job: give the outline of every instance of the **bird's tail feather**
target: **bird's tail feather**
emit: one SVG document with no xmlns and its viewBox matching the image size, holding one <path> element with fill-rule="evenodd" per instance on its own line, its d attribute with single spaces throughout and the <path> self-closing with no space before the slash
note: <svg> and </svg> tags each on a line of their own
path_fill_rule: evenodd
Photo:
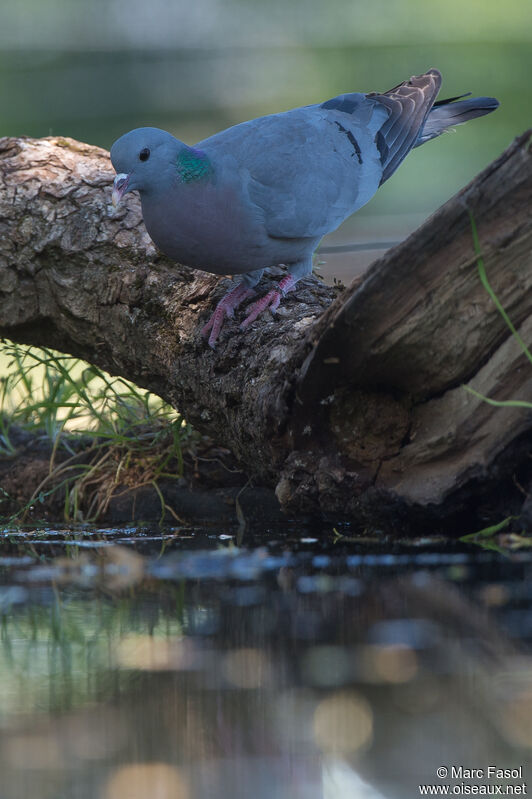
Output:
<svg viewBox="0 0 532 799">
<path fill-rule="evenodd" d="M 440 101 L 434 104 L 429 113 L 419 136 L 414 146 L 416 147 L 442 134 L 445 130 L 464 123 L 471 119 L 490 113 L 498 107 L 499 103 L 495 98 L 487 97 L 477 97 L 463 100 L 469 95 L 461 95 L 463 96 Z"/>
</svg>

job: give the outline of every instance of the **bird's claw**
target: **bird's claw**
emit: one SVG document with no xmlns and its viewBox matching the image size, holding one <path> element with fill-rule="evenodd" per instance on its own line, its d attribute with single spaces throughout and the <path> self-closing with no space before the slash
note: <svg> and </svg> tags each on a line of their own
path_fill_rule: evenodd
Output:
<svg viewBox="0 0 532 799">
<path fill-rule="evenodd" d="M 271 313 L 275 314 L 279 306 L 281 301 L 287 294 L 295 288 L 296 280 L 290 273 L 280 280 L 277 286 L 253 304 L 247 316 L 241 324 L 240 328 L 243 332 L 251 323 L 255 321 L 262 312 L 269 308 Z"/>
<path fill-rule="evenodd" d="M 243 321 L 240 326 L 240 330 L 244 331 L 249 325 L 257 319 L 259 315 L 269 308 L 272 313 L 275 313 L 279 305 L 283 295 L 282 291 L 276 288 L 271 290 L 251 306 L 251 310 Z"/>
<path fill-rule="evenodd" d="M 254 290 L 241 283 L 225 295 L 216 307 L 210 319 L 202 329 L 201 333 L 212 349 L 216 349 L 216 343 L 225 319 L 234 317 L 234 312 L 243 301 L 255 294 Z M 262 312 L 269 308 L 271 313 L 275 314 L 283 297 L 295 287 L 296 279 L 289 274 L 279 281 L 278 285 L 254 303 L 246 317 L 240 325 L 240 330 L 245 331 L 253 321 L 254 322 Z"/>
<path fill-rule="evenodd" d="M 218 304 L 209 320 L 204 326 L 201 331 L 202 337 L 207 339 L 209 345 L 212 349 L 216 349 L 216 342 L 222 328 L 225 317 L 233 318 L 235 309 L 247 298 L 254 295 L 254 290 L 241 283 L 226 294 Z"/>
</svg>

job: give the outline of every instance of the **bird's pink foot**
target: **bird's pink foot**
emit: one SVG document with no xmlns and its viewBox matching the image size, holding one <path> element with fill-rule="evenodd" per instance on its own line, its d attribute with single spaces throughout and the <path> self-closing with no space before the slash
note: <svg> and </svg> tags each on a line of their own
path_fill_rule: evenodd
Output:
<svg viewBox="0 0 532 799">
<path fill-rule="evenodd" d="M 280 280 L 276 288 L 271 290 L 252 305 L 249 313 L 240 326 L 240 330 L 245 330 L 249 325 L 257 319 L 259 315 L 269 308 L 272 313 L 275 313 L 282 299 L 286 294 L 294 289 L 297 281 L 292 275 L 289 274 Z"/>
<path fill-rule="evenodd" d="M 248 287 L 243 283 L 241 283 L 227 293 L 218 304 L 210 319 L 202 329 L 201 333 L 204 338 L 208 338 L 208 343 L 210 347 L 214 349 L 225 318 L 233 318 L 235 310 L 244 300 L 255 294 L 254 290 Z"/>
</svg>

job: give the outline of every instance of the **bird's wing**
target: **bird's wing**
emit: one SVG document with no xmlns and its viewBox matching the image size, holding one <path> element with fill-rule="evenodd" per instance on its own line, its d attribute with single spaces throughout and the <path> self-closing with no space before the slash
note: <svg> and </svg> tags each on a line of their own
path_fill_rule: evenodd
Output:
<svg viewBox="0 0 532 799">
<path fill-rule="evenodd" d="M 358 93 L 342 95 L 324 103 L 253 120 L 226 130 L 196 145 L 217 162 L 232 160 L 250 202 L 259 208 L 269 236 L 282 238 L 318 238 L 338 227 L 345 218 L 366 203 L 412 147 L 435 97 L 420 86 L 405 82 L 384 95 L 366 95 Z M 422 77 L 411 79 L 424 85 Z M 435 83 L 433 76 L 427 83 Z"/>
<path fill-rule="evenodd" d="M 312 106 L 262 118 L 238 125 L 196 145 L 216 162 L 234 163 L 248 202 L 259 209 L 266 230 L 270 236 L 278 238 L 318 238 L 334 229 L 349 215 L 367 200 L 365 196 L 371 187 L 370 197 L 377 188 L 382 175 L 380 156 L 375 143 L 376 131 L 388 116 L 387 111 L 368 104 L 359 120 L 353 116 L 346 121 L 343 113 Z M 365 97 L 361 95 L 359 104 L 365 104 Z"/>
<path fill-rule="evenodd" d="M 382 94 L 368 94 L 367 98 L 387 108 L 389 112 L 388 118 L 377 134 L 377 145 L 379 149 L 383 171 L 381 183 L 385 182 L 395 171 L 408 153 L 415 145 L 438 94 L 441 84 L 441 73 L 434 68 L 421 75 L 413 77 Z"/>
</svg>

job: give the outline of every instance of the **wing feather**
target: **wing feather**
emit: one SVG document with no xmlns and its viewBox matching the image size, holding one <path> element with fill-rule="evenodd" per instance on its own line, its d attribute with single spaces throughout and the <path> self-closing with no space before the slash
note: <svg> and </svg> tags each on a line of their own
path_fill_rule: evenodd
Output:
<svg viewBox="0 0 532 799">
<path fill-rule="evenodd" d="M 382 172 L 379 153 L 374 140 L 376 131 L 387 115 L 386 111 L 369 103 L 362 110 L 362 122 L 357 121 L 357 115 L 348 117 L 334 109 L 328 110 L 316 105 L 258 119 L 234 127 L 196 145 L 210 156 L 231 161 L 239 172 L 239 180 L 246 187 L 250 201 L 261 209 L 268 235 L 278 238 L 320 238 L 337 227 L 370 197 L 365 197 L 371 188 L 370 196 L 377 190 Z M 364 95 L 360 95 L 362 103 L 366 103 Z M 352 107 L 347 99 L 345 107 Z"/>
<path fill-rule="evenodd" d="M 369 93 L 368 98 L 385 107 L 389 112 L 388 118 L 380 129 L 379 146 L 383 171 L 381 183 L 385 182 L 395 171 L 415 144 L 438 94 L 441 84 L 441 75 L 436 69 L 432 69 L 422 75 L 415 76 L 382 94 Z"/>
<path fill-rule="evenodd" d="M 247 192 L 248 200 L 262 216 L 266 231 L 273 238 L 319 238 L 337 228 L 345 219 L 368 201 L 378 188 L 396 169 L 416 142 L 439 90 L 442 75 L 432 68 L 425 75 L 415 76 L 382 94 L 344 94 L 323 103 L 257 119 L 230 128 L 196 145 L 239 175 L 238 179 Z"/>
</svg>

